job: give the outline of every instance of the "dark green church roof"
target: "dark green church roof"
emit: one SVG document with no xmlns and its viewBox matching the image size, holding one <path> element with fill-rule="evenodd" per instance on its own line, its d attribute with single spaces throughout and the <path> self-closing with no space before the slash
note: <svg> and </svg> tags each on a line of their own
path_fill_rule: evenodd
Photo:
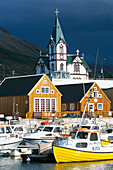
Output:
<svg viewBox="0 0 113 170">
<path fill-rule="evenodd" d="M 20 76 L 16 77 L 6 78 L 5 79 L 0 86 L 0 96 L 10 96 L 23 95 L 27 95 L 36 84 L 39 81 L 43 75 L 31 75 L 29 76 Z"/>
<path fill-rule="evenodd" d="M 66 43 L 62 30 L 60 24 L 58 17 L 57 15 L 56 17 L 55 24 L 53 29 L 52 36 L 53 40 L 55 43 L 56 45 L 58 43 L 60 39 L 64 39 L 62 40 Z"/>
</svg>

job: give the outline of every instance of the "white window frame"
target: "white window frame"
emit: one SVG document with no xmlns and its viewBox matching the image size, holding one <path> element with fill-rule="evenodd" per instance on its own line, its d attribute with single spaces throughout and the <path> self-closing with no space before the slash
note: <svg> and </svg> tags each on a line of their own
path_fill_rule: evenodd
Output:
<svg viewBox="0 0 113 170">
<path fill-rule="evenodd" d="M 93 94 L 94 98 L 98 98 L 98 91 L 94 91 Z M 94 93 L 97 93 L 97 97 L 94 96 Z"/>
<path fill-rule="evenodd" d="M 38 89 L 36 89 L 36 94 L 39 94 L 40 92 L 40 90 Z"/>
<path fill-rule="evenodd" d="M 98 103 L 97 106 L 97 110 L 103 110 L 103 106 L 103 103 Z M 99 105 L 101 105 L 102 107 L 101 109 L 99 109 Z"/>
<path fill-rule="evenodd" d="M 42 82 L 45 84 L 48 82 L 45 80 Z"/>
<path fill-rule="evenodd" d="M 75 104 L 74 103 L 70 103 L 70 110 L 73 111 L 75 110 Z"/>
<path fill-rule="evenodd" d="M 50 87 L 48 86 L 41 86 L 41 94 L 45 94 L 49 94 L 50 92 Z M 43 92 L 42 92 L 42 88 L 44 88 L 46 90 Z M 47 88 L 48 89 L 48 93 L 46 91 Z"/>
<path fill-rule="evenodd" d="M 97 87 L 93 87 L 95 88 L 93 89 L 97 91 Z"/>
<path fill-rule="evenodd" d="M 89 103 L 88 106 L 88 111 L 90 111 L 94 112 L 94 103 Z M 89 108 L 91 104 L 93 107 L 91 110 Z"/>
<path fill-rule="evenodd" d="M 98 94 L 98 97 L 101 98 L 102 98 L 102 94 Z"/>
<path fill-rule="evenodd" d="M 54 90 L 51 90 L 51 94 L 54 94 Z"/>
<path fill-rule="evenodd" d="M 66 109 L 66 104 L 62 104 L 61 107 L 62 107 L 62 111 L 66 111 L 67 107 Z"/>
<path fill-rule="evenodd" d="M 35 109 L 35 103 L 36 99 L 39 99 L 39 111 L 38 112 L 41 112 L 41 105 L 41 99 L 44 99 L 45 101 L 45 109 L 44 110 L 46 111 L 42 111 L 43 112 L 47 112 L 46 110 L 46 103 L 46 99 L 50 99 L 50 111 L 47 111 L 50 112 L 52 112 L 51 105 L 51 100 L 54 99 L 55 101 L 55 112 L 57 108 L 56 105 L 57 107 L 56 98 L 40 98 L 35 97 L 34 100 L 34 112 L 37 112 Z"/>
</svg>

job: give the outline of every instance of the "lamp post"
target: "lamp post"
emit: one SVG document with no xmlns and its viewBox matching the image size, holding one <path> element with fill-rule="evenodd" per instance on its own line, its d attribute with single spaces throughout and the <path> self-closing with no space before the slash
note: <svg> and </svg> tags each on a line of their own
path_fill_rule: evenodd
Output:
<svg viewBox="0 0 113 170">
<path fill-rule="evenodd" d="M 0 64 L 1 67 L 2 65 L 3 69 L 3 78 L 5 78 L 5 68 L 3 64 Z"/>
</svg>

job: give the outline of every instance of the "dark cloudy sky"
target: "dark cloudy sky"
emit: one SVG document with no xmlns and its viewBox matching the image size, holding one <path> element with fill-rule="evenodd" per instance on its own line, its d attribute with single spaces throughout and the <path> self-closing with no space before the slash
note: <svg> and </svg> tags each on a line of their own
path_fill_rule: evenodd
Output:
<svg viewBox="0 0 113 170">
<path fill-rule="evenodd" d="M 16 36 L 21 39 L 30 41 L 47 50 L 47 45 L 49 41 L 53 28 L 55 20 L 55 14 L 54 12 L 57 7 L 60 13 L 59 14 L 59 18 L 60 22 L 66 41 L 68 45 L 68 53 L 75 53 L 77 47 L 80 51 L 80 54 L 85 53 L 85 60 L 89 63 L 95 63 L 96 58 L 97 48 L 99 48 L 98 65 L 103 61 L 105 65 L 106 64 L 113 64 L 113 0 L 0 0 L 0 26 L 4 28 L 8 31 Z M 104 58 L 106 58 L 105 62 Z"/>
</svg>

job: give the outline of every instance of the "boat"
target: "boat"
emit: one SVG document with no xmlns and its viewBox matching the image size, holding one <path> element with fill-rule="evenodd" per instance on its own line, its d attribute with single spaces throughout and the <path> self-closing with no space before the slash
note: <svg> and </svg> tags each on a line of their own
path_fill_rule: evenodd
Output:
<svg viewBox="0 0 113 170">
<path fill-rule="evenodd" d="M 89 129 L 86 127 L 83 128 L 82 123 L 84 118 L 86 107 L 88 102 L 90 102 L 90 98 L 88 97 L 87 96 L 87 100 L 82 117 L 82 118 L 81 122 L 79 126 L 75 131 L 75 135 L 73 135 L 64 140 L 58 141 L 53 145 L 53 151 L 55 159 L 57 163 L 65 162 L 85 162 L 100 161 L 109 160 L 113 160 L 113 146 L 112 144 L 106 145 L 102 145 L 101 140 L 101 135 L 102 131 L 100 129 L 96 128 L 89 128 Z"/>
<path fill-rule="evenodd" d="M 101 139 L 102 145 L 104 145 L 113 144 L 113 128 L 112 127 L 110 128 L 111 127 L 107 128 L 101 133 Z"/>
<path fill-rule="evenodd" d="M 1 125 L 0 128 L 0 151 L 7 150 L 16 149 L 18 146 L 23 140 L 24 139 L 21 139 L 17 136 L 14 135 L 12 131 L 11 125 Z"/>
<path fill-rule="evenodd" d="M 56 138 L 61 137 L 60 134 L 62 133 L 63 129 L 64 128 L 60 125 L 51 124 L 49 123 L 50 124 L 45 123 L 47 124 L 42 123 L 36 130 L 35 132 L 26 134 L 24 135 L 23 139 L 26 145 L 37 145 L 42 142 L 45 143 L 52 143 Z"/>
</svg>

